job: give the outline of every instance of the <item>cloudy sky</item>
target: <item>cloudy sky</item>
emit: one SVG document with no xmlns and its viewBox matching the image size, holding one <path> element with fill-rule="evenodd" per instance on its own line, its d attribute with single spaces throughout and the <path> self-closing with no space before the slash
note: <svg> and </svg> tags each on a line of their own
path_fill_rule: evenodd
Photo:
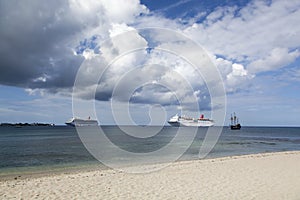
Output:
<svg viewBox="0 0 300 200">
<path fill-rule="evenodd" d="M 73 115 L 72 98 L 76 100 L 76 115 L 80 117 L 97 117 L 101 124 L 128 123 L 125 116 L 128 111 L 135 124 L 163 124 L 171 116 L 177 113 L 183 113 L 197 117 L 201 112 L 210 117 L 212 110 L 226 110 L 225 126 L 229 123 L 229 114 L 236 111 L 243 125 L 300 126 L 300 1 L 296 0 L 285 1 L 281 0 L 241 0 L 231 1 L 207 0 L 157 1 L 145 0 L 141 1 L 135 0 L 84 0 L 35 1 L 31 0 L 0 0 L 0 122 L 42 122 L 62 124 Z M 212 103 L 214 98 L 220 98 L 226 96 L 226 104 Z M 88 107 L 95 104 L 94 112 Z M 219 91 L 221 82 L 224 90 Z"/>
</svg>

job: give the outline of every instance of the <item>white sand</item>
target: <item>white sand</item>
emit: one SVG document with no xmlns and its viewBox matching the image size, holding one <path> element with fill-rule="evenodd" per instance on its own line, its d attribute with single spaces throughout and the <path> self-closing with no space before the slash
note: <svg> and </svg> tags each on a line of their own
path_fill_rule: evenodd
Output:
<svg viewBox="0 0 300 200">
<path fill-rule="evenodd" d="M 40 177 L 35 177 L 13 180 L 4 180 L 0 181 L 0 199 L 10 199 L 14 198 L 21 199 L 273 199 L 300 199 L 300 152 L 284 152 L 280 153 L 275 153 L 261 154 L 194 161 L 177 162 L 162 170 L 156 172 L 145 174 L 128 174 L 109 170 L 82 172 L 78 172 L 71 174 L 59 174 Z"/>
</svg>

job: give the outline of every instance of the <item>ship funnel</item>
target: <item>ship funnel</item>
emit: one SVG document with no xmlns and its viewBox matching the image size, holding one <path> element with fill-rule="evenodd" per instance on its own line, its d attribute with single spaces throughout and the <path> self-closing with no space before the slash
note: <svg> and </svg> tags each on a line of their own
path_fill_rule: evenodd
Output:
<svg viewBox="0 0 300 200">
<path fill-rule="evenodd" d="M 204 115 L 202 113 L 200 116 L 200 119 L 204 119 Z"/>
</svg>

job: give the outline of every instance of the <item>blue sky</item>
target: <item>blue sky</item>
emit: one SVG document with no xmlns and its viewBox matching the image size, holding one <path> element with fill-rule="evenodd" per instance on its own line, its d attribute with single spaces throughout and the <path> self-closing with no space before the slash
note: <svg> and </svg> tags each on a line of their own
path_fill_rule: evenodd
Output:
<svg viewBox="0 0 300 200">
<path fill-rule="evenodd" d="M 300 1 L 258 1 L 254 0 L 220 1 L 204 1 L 193 0 L 171 1 L 134 0 L 129 3 L 123 0 L 111 1 L 62 1 L 58 2 L 34 1 L 4 1 L 0 2 L 0 81 L 0 122 L 40 122 L 62 124 L 73 115 L 72 95 L 81 102 L 95 103 L 95 113 L 83 104 L 78 110 L 79 117 L 97 117 L 101 124 L 116 124 L 115 116 L 126 116 L 127 108 L 136 124 L 149 124 L 155 118 L 162 120 L 158 124 L 164 122 L 171 116 L 178 112 L 187 114 L 195 117 L 202 113 L 209 117 L 212 109 L 216 109 L 211 104 L 210 89 L 218 83 L 217 79 L 211 80 L 210 85 L 181 57 L 162 50 L 166 49 L 178 52 L 185 50 L 185 55 L 193 55 L 196 49 L 188 48 L 189 43 L 178 45 L 177 33 L 182 35 L 202 48 L 218 71 L 224 85 L 227 100 L 222 109 L 226 109 L 225 126 L 229 123 L 229 114 L 236 111 L 243 125 L 278 126 L 300 126 L 300 51 Z M 86 67 L 83 83 L 77 92 L 72 91 L 75 81 L 82 66 Z M 171 29 L 175 33 L 144 31 L 150 27 Z M 96 76 L 100 70 L 104 74 L 96 85 L 92 80 L 98 80 Z M 200 71 L 211 66 L 204 63 L 200 67 Z M 194 99 L 201 110 L 191 106 Z M 112 112 L 111 103 L 116 102 L 116 110 Z M 114 92 L 117 84 L 121 85 L 118 94 Z M 130 108 L 126 107 L 126 102 L 130 100 Z M 138 50 L 128 53 L 128 49 Z M 192 91 L 187 89 L 190 84 Z M 135 89 L 129 93 L 131 87 Z M 126 120 L 121 121 L 126 125 Z"/>
</svg>

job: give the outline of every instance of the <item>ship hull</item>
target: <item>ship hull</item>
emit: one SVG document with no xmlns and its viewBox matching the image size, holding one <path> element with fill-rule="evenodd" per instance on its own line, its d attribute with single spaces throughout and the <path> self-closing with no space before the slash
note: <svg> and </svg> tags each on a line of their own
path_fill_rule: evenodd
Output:
<svg viewBox="0 0 300 200">
<path fill-rule="evenodd" d="M 180 122 L 181 126 L 194 127 L 210 127 L 215 125 L 211 123 L 208 124 L 206 123 L 181 123 Z"/>
<path fill-rule="evenodd" d="M 239 124 L 235 125 L 232 125 L 230 126 L 231 130 L 240 130 L 241 129 L 241 125 Z"/>
<path fill-rule="evenodd" d="M 178 127 L 180 126 L 180 123 L 178 122 L 168 122 L 171 126 Z"/>
<path fill-rule="evenodd" d="M 205 123 L 189 122 L 167 122 L 172 126 L 177 127 L 181 126 L 188 127 L 210 127 L 215 125 L 212 123 Z"/>
</svg>

